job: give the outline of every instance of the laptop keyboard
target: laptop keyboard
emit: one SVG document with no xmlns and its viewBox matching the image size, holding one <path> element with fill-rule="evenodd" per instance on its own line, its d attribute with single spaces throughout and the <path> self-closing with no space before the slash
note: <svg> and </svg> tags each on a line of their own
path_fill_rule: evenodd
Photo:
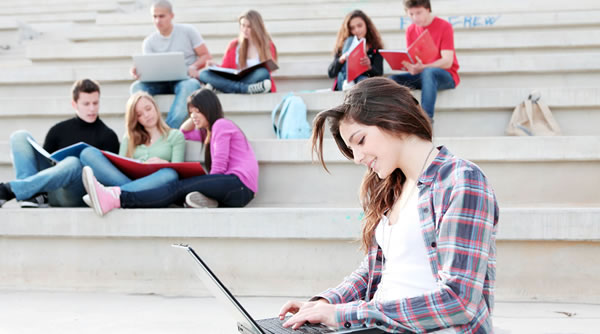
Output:
<svg viewBox="0 0 600 334">
<path fill-rule="evenodd" d="M 283 321 L 278 318 L 269 318 L 256 321 L 260 327 L 267 330 L 272 333 L 277 334 L 283 334 L 287 333 L 296 334 L 300 333 L 311 334 L 331 333 L 335 332 L 335 331 L 322 324 L 306 324 L 300 327 L 296 330 L 292 330 L 291 328 L 285 328 L 281 325 L 288 319 L 283 320 Z"/>
</svg>

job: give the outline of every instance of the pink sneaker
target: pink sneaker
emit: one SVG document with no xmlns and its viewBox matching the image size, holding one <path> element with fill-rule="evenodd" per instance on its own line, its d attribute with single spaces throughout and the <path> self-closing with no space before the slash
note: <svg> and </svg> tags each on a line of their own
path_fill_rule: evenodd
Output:
<svg viewBox="0 0 600 334">
<path fill-rule="evenodd" d="M 82 178 L 84 186 L 89 195 L 89 199 L 92 205 L 90 205 L 99 216 L 102 216 L 107 213 L 116 208 L 120 208 L 120 197 L 121 189 L 118 187 L 106 187 L 98 182 L 95 177 L 92 170 L 89 166 L 85 166 L 82 171 Z"/>
</svg>

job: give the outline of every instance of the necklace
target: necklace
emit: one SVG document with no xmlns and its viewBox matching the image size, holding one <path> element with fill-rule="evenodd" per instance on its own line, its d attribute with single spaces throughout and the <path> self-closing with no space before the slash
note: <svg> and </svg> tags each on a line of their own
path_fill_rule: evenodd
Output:
<svg viewBox="0 0 600 334">
<path fill-rule="evenodd" d="M 389 235 L 387 247 L 385 241 L 385 225 L 383 225 L 382 234 L 382 250 L 385 246 L 385 250 L 382 262 L 383 268 L 385 268 L 386 254 L 389 255 L 389 249 L 391 244 L 392 238 L 393 229 L 396 224 L 397 223 L 391 224 L 391 219 L 388 219 L 389 232 L 388 233 Z M 403 211 L 410 200 L 414 192 L 417 187 L 417 183 L 415 183 L 408 194 L 405 201 L 399 209 L 399 215 Z M 426 165 L 432 153 L 435 148 L 435 145 L 432 145 L 432 147 L 423 163 L 423 164 L 419 173 L 419 178 L 423 172 Z M 418 178 L 417 181 L 418 183 Z"/>
</svg>

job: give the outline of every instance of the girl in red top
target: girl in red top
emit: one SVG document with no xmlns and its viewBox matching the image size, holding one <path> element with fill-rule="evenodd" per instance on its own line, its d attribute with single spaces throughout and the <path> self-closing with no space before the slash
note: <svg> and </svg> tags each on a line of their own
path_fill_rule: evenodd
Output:
<svg viewBox="0 0 600 334">
<path fill-rule="evenodd" d="M 277 54 L 276 49 L 264 25 L 261 15 L 256 10 L 250 10 L 240 15 L 238 20 L 240 27 L 240 33 L 237 39 L 233 40 L 228 46 L 222 62 L 221 67 L 235 69 L 243 69 L 260 63 L 269 59 L 277 60 Z M 276 92 L 275 84 L 271 78 L 270 73 L 265 67 L 259 67 L 237 80 L 230 77 L 225 77 L 218 72 L 207 69 L 200 73 L 199 80 L 204 83 L 210 89 L 214 89 L 226 93 L 233 93 L 250 94 Z M 209 61 L 207 65 L 216 65 Z"/>
</svg>

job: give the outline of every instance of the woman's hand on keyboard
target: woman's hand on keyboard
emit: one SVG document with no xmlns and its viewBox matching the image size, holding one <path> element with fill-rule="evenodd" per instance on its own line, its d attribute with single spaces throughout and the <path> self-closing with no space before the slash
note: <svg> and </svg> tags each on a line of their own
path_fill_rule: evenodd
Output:
<svg viewBox="0 0 600 334">
<path fill-rule="evenodd" d="M 329 302 L 324 299 L 319 299 L 321 300 L 311 302 L 289 301 L 282 307 L 279 316 L 282 321 L 287 313 L 295 314 L 283 324 L 283 327 L 291 327 L 295 330 L 307 322 L 312 323 L 321 323 L 328 326 L 337 327 L 337 324 L 335 318 L 335 306 L 329 304 Z"/>
</svg>

